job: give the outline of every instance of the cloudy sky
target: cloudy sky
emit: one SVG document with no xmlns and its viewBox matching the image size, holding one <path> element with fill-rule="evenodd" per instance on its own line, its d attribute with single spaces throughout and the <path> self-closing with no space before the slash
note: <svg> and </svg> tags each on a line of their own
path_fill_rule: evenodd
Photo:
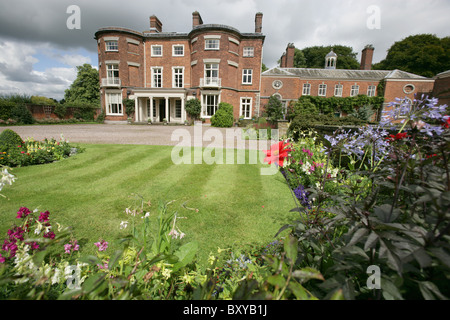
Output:
<svg viewBox="0 0 450 320">
<path fill-rule="evenodd" d="M 131 0 L 125 1 L 105 0 L 0 0 L 0 94 L 14 93 L 46 96 L 60 100 L 76 76 L 76 66 L 89 63 L 97 67 L 97 48 L 94 34 L 100 27 L 119 26 L 139 31 L 149 30 L 149 16 L 156 14 L 163 24 L 163 31 L 188 32 L 192 29 L 192 11 L 199 11 L 205 24 L 215 23 L 232 26 L 244 33 L 254 31 L 254 17 L 257 12 L 263 12 L 263 32 L 266 36 L 264 48 L 264 63 L 269 67 L 273 67 L 289 43 L 294 43 L 297 48 L 337 44 L 350 46 L 358 53 L 368 44 L 373 44 L 375 48 L 374 63 L 385 58 L 387 49 L 395 42 L 413 34 L 430 33 L 441 37 L 450 36 L 450 0 L 217 0 Z M 73 22 L 73 12 L 67 10 L 72 4 L 80 8 L 80 29 L 68 29 L 67 21 Z"/>
</svg>

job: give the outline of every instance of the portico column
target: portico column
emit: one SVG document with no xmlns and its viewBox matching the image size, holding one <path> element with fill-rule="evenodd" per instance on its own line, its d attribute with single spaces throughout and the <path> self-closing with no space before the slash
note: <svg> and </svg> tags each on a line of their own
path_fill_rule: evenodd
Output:
<svg viewBox="0 0 450 320">
<path fill-rule="evenodd" d="M 153 123 L 153 116 L 154 118 L 153 111 L 153 98 L 151 97 L 149 97 L 150 101 L 150 118 Z"/>
<path fill-rule="evenodd" d="M 135 101 L 135 122 L 139 122 L 139 108 L 138 99 L 136 96 Z"/>
<path fill-rule="evenodd" d="M 181 119 L 182 123 L 184 123 L 186 119 L 185 108 L 185 99 L 183 98 L 181 98 Z"/>
<path fill-rule="evenodd" d="M 165 113 L 167 121 L 170 122 L 169 107 L 169 98 L 167 97 L 165 97 Z"/>
</svg>

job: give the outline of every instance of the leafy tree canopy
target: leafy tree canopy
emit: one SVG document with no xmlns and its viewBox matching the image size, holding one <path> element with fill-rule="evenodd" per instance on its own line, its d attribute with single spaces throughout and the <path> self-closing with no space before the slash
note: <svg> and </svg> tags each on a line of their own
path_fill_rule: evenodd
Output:
<svg viewBox="0 0 450 320">
<path fill-rule="evenodd" d="M 98 104 L 100 103 L 99 82 L 99 75 L 98 71 L 89 64 L 85 64 L 77 67 L 77 77 L 70 87 L 70 88 L 65 91 L 64 99 L 66 104 L 77 103 L 83 103 Z"/>
<path fill-rule="evenodd" d="M 317 46 L 307 47 L 301 50 L 295 47 L 294 60 L 294 67 L 299 68 L 324 68 L 325 64 L 325 57 L 332 49 L 338 56 L 337 64 L 336 68 L 341 69 L 359 69 L 360 65 L 356 58 L 358 53 L 353 52 L 353 48 L 348 46 L 338 45 L 333 46 Z"/>
<path fill-rule="evenodd" d="M 400 41 L 394 43 L 388 50 L 386 58 L 373 66 L 373 69 L 382 70 L 391 70 L 398 69 L 427 77 L 432 77 L 439 73 L 450 69 L 450 37 L 439 38 L 435 35 L 429 34 L 420 34 L 407 37 Z"/>
</svg>

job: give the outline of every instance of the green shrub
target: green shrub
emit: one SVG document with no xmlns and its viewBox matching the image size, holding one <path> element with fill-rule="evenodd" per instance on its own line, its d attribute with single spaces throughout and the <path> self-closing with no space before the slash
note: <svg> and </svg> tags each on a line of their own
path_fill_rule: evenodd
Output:
<svg viewBox="0 0 450 320">
<path fill-rule="evenodd" d="M 67 112 L 67 107 L 65 105 L 57 104 L 55 107 L 54 112 L 60 119 L 64 119 Z"/>
<path fill-rule="evenodd" d="M 14 131 L 10 129 L 6 129 L 0 133 L 0 146 L 5 147 L 8 149 L 11 147 L 16 147 L 23 144 L 24 143 L 22 138 Z"/>
<path fill-rule="evenodd" d="M 288 130 L 288 134 L 295 140 L 299 139 L 298 138 L 298 134 L 303 131 L 309 131 L 310 129 L 314 129 L 318 126 L 360 126 L 368 123 L 369 122 L 350 116 L 338 118 L 331 115 L 320 115 L 298 115 L 292 120 Z"/>
<path fill-rule="evenodd" d="M 185 107 L 187 113 L 193 120 L 199 119 L 201 112 L 201 103 L 199 99 L 191 99 L 187 101 Z"/>
<path fill-rule="evenodd" d="M 14 107 L 15 107 L 15 103 L 11 101 L 4 99 L 0 99 L 0 119 L 5 120 L 5 121 L 11 118 L 11 112 Z"/>
<path fill-rule="evenodd" d="M 27 124 L 32 124 L 34 123 L 34 119 L 32 116 L 32 114 L 26 106 L 25 104 L 19 103 L 14 106 L 11 111 L 11 117 L 16 120 L 20 123 Z"/>
<path fill-rule="evenodd" d="M 215 127 L 232 127 L 234 121 L 233 110 L 233 106 L 230 104 L 223 102 L 221 102 L 218 109 L 211 119 L 211 125 Z"/>
</svg>

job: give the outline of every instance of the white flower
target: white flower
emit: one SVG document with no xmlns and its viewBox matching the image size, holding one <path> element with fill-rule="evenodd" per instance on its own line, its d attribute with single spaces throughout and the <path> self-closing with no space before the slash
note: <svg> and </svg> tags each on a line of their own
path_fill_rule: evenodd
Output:
<svg viewBox="0 0 450 320">
<path fill-rule="evenodd" d="M 126 229 L 128 225 L 128 221 L 122 221 L 120 224 L 120 229 Z"/>
</svg>

